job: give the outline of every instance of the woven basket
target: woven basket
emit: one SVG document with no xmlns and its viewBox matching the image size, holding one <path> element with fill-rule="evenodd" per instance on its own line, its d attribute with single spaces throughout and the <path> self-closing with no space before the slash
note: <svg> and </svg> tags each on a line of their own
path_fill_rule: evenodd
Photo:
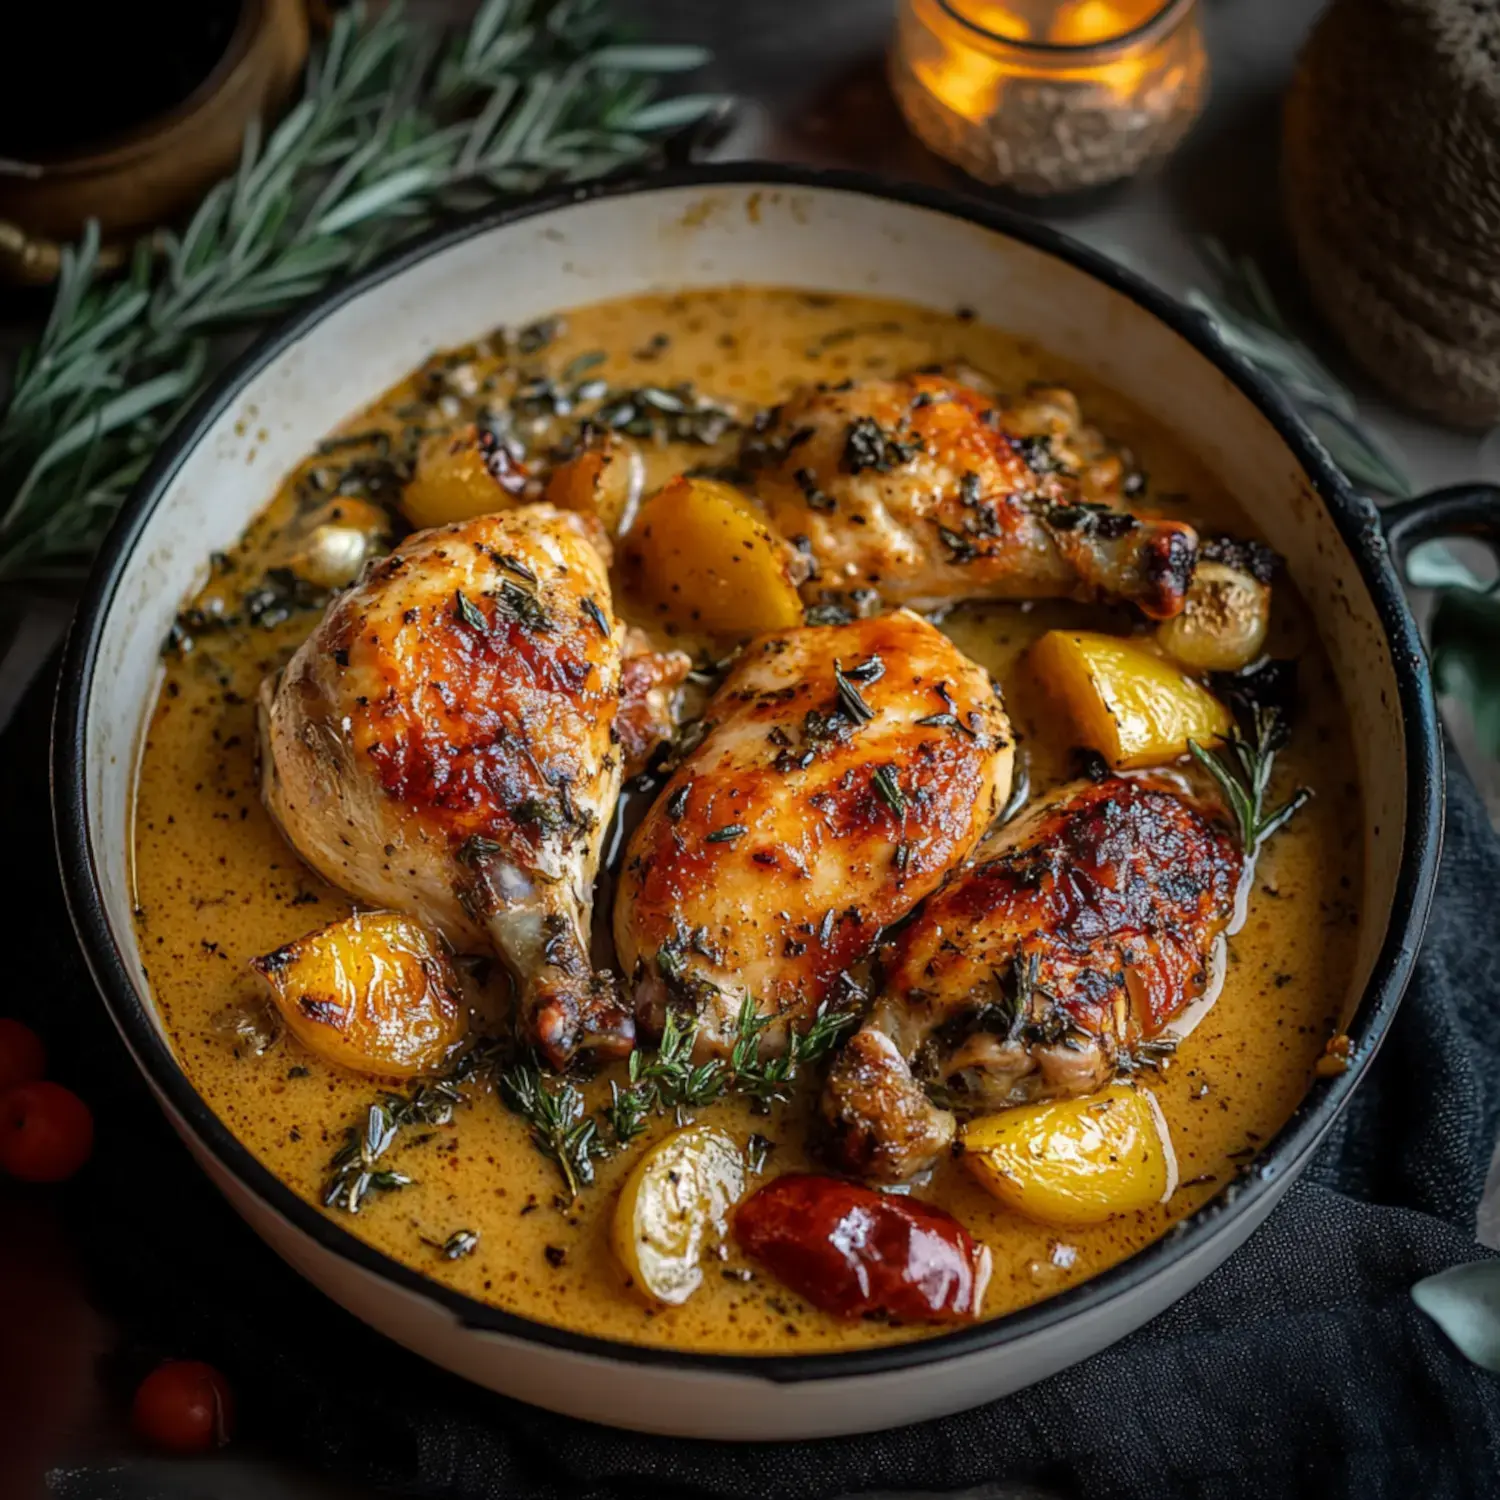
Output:
<svg viewBox="0 0 1500 1500">
<path fill-rule="evenodd" d="M 1334 0 L 1303 53 L 1287 99 L 1282 177 L 1289 227 L 1313 298 L 1355 359 L 1399 402 L 1452 425 L 1474 428 L 1500 423 L 1500 4 L 1493 0 Z"/>
</svg>

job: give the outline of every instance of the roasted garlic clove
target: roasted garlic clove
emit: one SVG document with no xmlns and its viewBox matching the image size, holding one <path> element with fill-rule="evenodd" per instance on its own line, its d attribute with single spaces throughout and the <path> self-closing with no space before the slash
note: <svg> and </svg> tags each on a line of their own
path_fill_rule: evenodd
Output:
<svg viewBox="0 0 1500 1500">
<path fill-rule="evenodd" d="M 656 1302 L 672 1305 L 684 1303 L 702 1283 L 701 1258 L 711 1238 L 723 1239 L 727 1232 L 727 1215 L 744 1190 L 745 1174 L 741 1151 L 732 1138 L 711 1126 L 694 1126 L 675 1131 L 643 1155 L 628 1176 L 612 1222 L 614 1250 L 639 1291 Z"/>
<path fill-rule="evenodd" d="M 1174 659 L 1194 672 L 1230 672 L 1242 669 L 1262 655 L 1269 626 L 1271 589 L 1248 573 L 1218 562 L 1204 561 L 1197 564 L 1182 613 L 1157 626 L 1157 641 Z"/>
</svg>

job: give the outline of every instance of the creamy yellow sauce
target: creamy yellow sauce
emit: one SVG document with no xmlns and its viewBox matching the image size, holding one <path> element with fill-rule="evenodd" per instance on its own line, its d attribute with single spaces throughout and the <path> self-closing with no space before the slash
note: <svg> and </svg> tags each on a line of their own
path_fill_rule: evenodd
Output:
<svg viewBox="0 0 1500 1500">
<path fill-rule="evenodd" d="M 318 617 L 306 609 L 279 625 L 201 633 L 188 653 L 169 653 L 141 761 L 134 844 L 140 946 L 156 999 L 185 1073 L 229 1129 L 297 1194 L 318 1203 L 331 1157 L 381 1086 L 323 1063 L 284 1034 L 262 1053 L 223 1023 L 258 994 L 246 961 L 349 912 L 350 902 L 307 870 L 272 825 L 257 795 L 254 698 L 262 676 L 282 665 Z M 1166 1206 L 1087 1230 L 1051 1230 L 1007 1213 L 952 1161 L 917 1191 L 951 1211 L 993 1252 L 995 1270 L 983 1312 L 996 1317 L 1077 1284 L 1147 1244 L 1229 1182 L 1296 1107 L 1338 1018 L 1354 961 L 1362 841 L 1352 753 L 1336 681 L 1301 604 L 1284 581 L 1277 586 L 1270 651 L 1300 661 L 1303 711 L 1275 773 L 1277 798 L 1306 783 L 1317 796 L 1261 856 L 1246 924 L 1231 942 L 1227 979 L 1217 1004 L 1151 1084 L 1170 1124 L 1182 1184 Z M 529 1145 L 524 1124 L 480 1088 L 449 1125 L 405 1131 L 387 1162 L 414 1179 L 413 1186 L 368 1199 L 357 1216 L 327 1209 L 361 1239 L 461 1292 L 524 1316 L 615 1339 L 705 1351 L 788 1352 L 837 1349 L 922 1337 L 924 1328 L 839 1320 L 809 1307 L 727 1246 L 686 1306 L 651 1309 L 632 1292 L 609 1247 L 609 1222 L 621 1177 L 639 1149 L 599 1164 L 596 1184 L 567 1204 L 555 1168 Z M 1061 359 L 966 319 L 880 301 L 737 288 L 610 302 L 568 312 L 564 329 L 536 360 L 555 372 L 588 350 L 608 356 L 589 373 L 623 387 L 691 380 L 704 393 L 745 407 L 775 403 L 803 382 L 895 373 L 936 361 L 964 361 L 1009 391 L 1036 379 L 1073 388 L 1089 420 L 1133 451 L 1150 480 L 1142 505 L 1242 535 L 1255 531 L 1205 471 L 1115 393 L 1100 388 Z M 1107 611 L 1053 603 L 962 607 L 942 627 L 1001 683 L 1038 792 L 1066 775 L 1070 747 L 1020 660 L 1029 641 L 1055 625 L 1111 624 Z M 327 456 L 294 474 L 194 604 L 211 609 L 260 573 L 296 507 L 293 484 Z M 775 1141 L 766 1175 L 805 1166 L 802 1098 L 764 1118 L 730 1102 L 700 1112 L 744 1138 L 757 1131 Z M 421 385 L 399 386 L 345 429 L 402 428 Z M 649 456 L 652 483 L 733 449 L 729 441 L 714 450 L 668 444 Z M 449 1261 L 438 1248 L 460 1228 L 479 1236 L 473 1253 Z M 481 377 L 494 364 L 471 352 L 458 362 Z M 608 1071 L 589 1087 L 594 1100 L 607 1094 Z"/>
</svg>

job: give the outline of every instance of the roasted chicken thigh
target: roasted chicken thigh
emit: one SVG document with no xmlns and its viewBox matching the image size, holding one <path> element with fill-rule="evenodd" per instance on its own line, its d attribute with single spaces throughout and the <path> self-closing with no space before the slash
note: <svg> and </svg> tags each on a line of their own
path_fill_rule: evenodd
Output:
<svg viewBox="0 0 1500 1500">
<path fill-rule="evenodd" d="M 760 638 L 747 647 L 706 708 L 702 741 L 673 775 L 629 844 L 614 915 L 617 950 L 638 1019 L 648 1031 L 659 1029 L 669 1005 L 689 1007 L 697 1016 L 699 1053 L 721 1053 L 732 1046 L 740 1010 L 747 996 L 770 1021 L 762 1043 L 774 1049 L 826 999 L 842 999 L 846 972 L 872 949 L 882 929 L 906 914 L 964 859 L 1002 808 L 1010 789 L 1013 753 L 1009 723 L 989 678 L 938 630 L 907 610 L 846 625 L 798 628 Z"/>
<path fill-rule="evenodd" d="M 556 1066 L 585 1046 L 612 1053 L 630 1050 L 634 1027 L 609 975 L 595 974 L 587 954 L 590 913 L 602 839 L 619 793 L 623 756 L 614 730 L 621 696 L 623 627 L 614 617 L 601 530 L 580 516 L 537 504 L 416 533 L 331 604 L 320 625 L 279 676 L 262 687 L 263 796 L 288 839 L 313 869 L 363 902 L 413 913 L 434 925 L 461 951 L 493 951 L 514 971 L 530 1036 Z"/>
<path fill-rule="evenodd" d="M 885 956 L 883 986 L 861 1029 L 852 1035 L 831 1068 L 823 1103 L 835 1155 L 847 1169 L 872 1178 L 896 1182 L 931 1164 L 952 1143 L 955 1116 L 930 1101 L 924 1085 L 935 1085 L 973 1110 L 1094 1091 L 1209 987 L 1216 967 L 1214 949 L 1234 910 L 1243 862 L 1224 823 L 1166 778 L 1112 778 L 1066 785 L 994 837 L 978 863 L 952 880 L 896 938 Z"/>
<path fill-rule="evenodd" d="M 1139 516 L 1118 507 L 1119 461 L 1093 452 L 1069 392 L 1009 405 L 941 375 L 920 375 L 804 389 L 778 409 L 747 445 L 745 457 L 758 495 L 782 535 L 799 540 L 816 569 L 803 591 L 808 598 L 867 590 L 884 602 L 929 609 L 971 598 L 1065 597 L 1132 603 L 1151 618 L 1167 619 L 1181 610 L 1197 556 L 1197 534 L 1182 522 Z"/>
</svg>

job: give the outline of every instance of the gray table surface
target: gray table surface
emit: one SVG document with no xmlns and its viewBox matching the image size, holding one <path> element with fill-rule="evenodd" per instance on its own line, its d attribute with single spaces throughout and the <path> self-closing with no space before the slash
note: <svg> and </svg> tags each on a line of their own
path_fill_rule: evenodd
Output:
<svg viewBox="0 0 1500 1500">
<path fill-rule="evenodd" d="M 1204 17 L 1213 69 L 1213 95 L 1206 114 L 1167 169 L 1078 209 L 1036 211 L 1070 233 L 1123 260 L 1171 292 L 1213 287 L 1212 271 L 1198 249 L 1207 234 L 1256 257 L 1298 328 L 1353 388 L 1368 425 L 1383 437 L 1420 488 L 1482 478 L 1500 481 L 1500 437 L 1452 433 L 1391 408 L 1328 347 L 1301 297 L 1276 210 L 1280 99 L 1302 39 L 1320 8 L 1315 0 L 1204 0 Z M 962 179 L 905 135 L 881 82 L 880 63 L 894 9 L 889 0 L 627 0 L 623 6 L 653 39 L 703 41 L 717 54 L 705 84 L 742 97 L 746 106 L 719 155 L 859 166 L 903 178 L 960 184 Z M 95 1410 L 73 1434 L 49 1481 L 49 1492 L 76 1500 L 209 1496 L 213 1500 L 311 1500 L 352 1492 L 276 1462 L 270 1435 L 217 1459 L 189 1464 L 139 1458 L 114 1422 Z M 64 606 L 25 610 L 0 667 L 0 723 L 66 623 Z M 1500 809 L 1500 783 L 1492 767 L 1475 762 L 1493 809 Z M 466 0 L 428 0 L 425 9 L 462 14 Z M 1500 1224 L 1485 1224 L 1492 1243 Z"/>
</svg>

